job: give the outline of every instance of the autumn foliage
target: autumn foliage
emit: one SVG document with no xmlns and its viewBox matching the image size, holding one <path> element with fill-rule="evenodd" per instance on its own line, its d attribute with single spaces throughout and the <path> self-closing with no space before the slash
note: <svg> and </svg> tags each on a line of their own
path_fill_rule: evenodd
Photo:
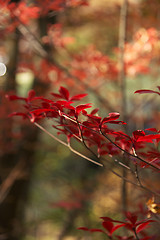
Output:
<svg viewBox="0 0 160 240">
<path fill-rule="evenodd" d="M 80 157 L 96 165 L 107 169 L 125 183 L 129 183 L 150 195 L 144 209 L 136 211 L 122 211 L 124 218 L 119 220 L 106 216 L 100 216 L 102 223 L 102 228 L 91 228 L 81 225 L 78 229 L 83 230 L 82 235 L 86 233 L 102 233 L 107 239 L 132 240 L 149 240 L 158 239 L 158 235 L 147 230 L 153 225 L 158 226 L 160 209 L 158 199 L 160 195 L 159 190 L 155 190 L 153 183 L 146 185 L 142 175 L 149 172 L 153 176 L 159 175 L 160 167 L 160 154 L 159 150 L 160 130 L 154 125 L 154 121 L 144 124 L 144 128 L 137 129 L 134 124 L 138 110 L 130 111 L 130 116 L 126 116 L 127 102 L 120 100 L 126 98 L 123 87 L 118 79 L 124 82 L 128 79 L 141 76 L 145 77 L 149 75 L 158 76 L 160 44 L 160 32 L 153 27 L 147 29 L 141 28 L 135 32 L 130 40 L 124 43 L 123 49 L 115 46 L 110 54 L 103 53 L 92 44 L 78 52 L 68 50 L 70 45 L 75 44 L 76 40 L 73 36 L 65 36 L 64 31 L 65 25 L 63 18 L 60 23 L 54 19 L 52 24 L 48 19 L 54 17 L 61 13 L 82 7 L 90 7 L 88 1 L 82 0 L 31 1 L 31 3 L 24 1 L 5 1 L 1 0 L 0 6 L 3 12 L 2 17 L 3 26 L 0 30 L 1 35 L 4 40 L 6 34 L 12 34 L 19 30 L 23 38 L 29 39 L 33 48 L 26 44 L 26 52 L 21 46 L 19 60 L 17 67 L 17 73 L 31 71 L 34 76 L 34 83 L 29 90 L 26 96 L 17 93 L 15 88 L 13 93 L 5 91 L 5 100 L 12 108 L 6 111 L 9 119 L 19 117 L 24 123 L 28 121 L 36 128 L 42 131 Z M 160 97 L 160 87 L 158 82 L 157 89 L 139 88 L 131 93 L 132 97 L 128 101 L 131 106 L 135 96 L 139 99 L 144 96 Z M 76 201 L 65 202 L 62 198 L 60 202 L 51 204 L 52 207 L 60 207 L 69 211 L 73 209 L 82 209 L 82 199 Z M 45 32 L 38 37 L 38 30 L 29 29 L 38 19 L 47 22 Z M 123 88 L 116 94 L 117 106 L 109 98 L 117 87 Z M 96 106 L 87 98 L 91 93 L 98 102 Z M 84 154 L 75 147 L 75 142 L 82 145 L 85 150 Z M 105 115 L 100 111 L 103 105 Z M 104 92 L 108 85 L 111 89 Z M 39 57 L 38 61 L 34 59 L 35 55 Z M 130 131 L 130 121 L 133 126 Z M 147 104 L 144 97 L 143 104 Z M 50 127 L 48 131 L 46 125 Z M 64 57 L 60 56 L 63 52 Z M 123 79 L 119 78 L 123 75 Z"/>
</svg>

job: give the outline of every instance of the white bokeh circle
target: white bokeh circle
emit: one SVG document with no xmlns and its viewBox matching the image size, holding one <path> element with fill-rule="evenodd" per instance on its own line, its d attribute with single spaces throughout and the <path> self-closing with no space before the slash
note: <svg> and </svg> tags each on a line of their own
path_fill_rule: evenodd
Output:
<svg viewBox="0 0 160 240">
<path fill-rule="evenodd" d="M 6 75 L 5 74 L 7 70 L 6 65 L 4 63 L 0 62 L 0 76 Z"/>
</svg>

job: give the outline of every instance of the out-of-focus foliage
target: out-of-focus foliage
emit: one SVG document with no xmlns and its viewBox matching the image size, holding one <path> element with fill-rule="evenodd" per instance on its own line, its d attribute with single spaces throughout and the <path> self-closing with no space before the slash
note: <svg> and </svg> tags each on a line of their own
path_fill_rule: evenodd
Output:
<svg viewBox="0 0 160 240">
<path fill-rule="evenodd" d="M 17 9 L 11 4 L 12 14 L 11 19 L 5 4 L 10 1 L 0 1 L 3 6 L 0 10 L 1 18 L 0 39 L 0 59 L 7 67 L 7 74 L 1 78 L 0 86 L 4 89 L 12 89 L 19 95 L 26 97 L 28 90 L 35 87 L 38 95 L 46 95 L 50 92 L 56 92 L 60 85 L 67 86 L 73 95 L 88 91 L 87 102 L 92 102 L 95 108 L 100 108 L 100 112 L 103 117 L 107 116 L 109 112 L 113 111 L 122 113 L 123 109 L 122 102 L 123 97 L 118 80 L 119 70 L 119 51 L 118 47 L 119 37 L 119 20 L 122 1 L 118 0 L 90 0 L 87 7 L 85 1 L 66 1 L 69 6 L 59 5 L 62 1 L 56 1 L 57 5 L 49 5 L 49 1 L 29 1 L 29 9 L 23 0 Z M 121 180 L 106 169 L 101 169 L 76 156 L 66 148 L 58 144 L 44 133 L 40 133 L 35 143 L 20 142 L 25 133 L 29 134 L 28 125 L 20 127 L 20 120 L 11 120 L 7 118 L 8 114 L 13 111 L 15 101 L 9 104 L 2 94 L 1 103 L 1 127 L 2 132 L 1 143 L 1 157 L 9 153 L 15 153 L 15 158 L 22 158 L 23 154 L 19 154 L 19 146 L 24 147 L 23 152 L 33 149 L 34 155 L 28 161 L 28 165 L 33 165 L 27 174 L 23 174 L 23 180 L 31 176 L 28 202 L 25 206 L 25 227 L 26 235 L 23 240 L 48 239 L 96 239 L 102 237 L 98 233 L 92 236 L 87 233 L 83 235 L 76 229 L 80 226 L 86 226 L 90 228 L 99 228 L 97 219 L 101 216 L 109 216 L 114 219 L 120 219 L 122 209 L 121 204 Z M 124 57 L 125 67 L 127 104 L 128 132 L 138 129 L 151 128 L 160 128 L 160 119 L 158 95 L 136 95 L 132 94 L 138 89 L 152 89 L 156 91 L 156 87 L 159 83 L 159 62 L 160 44 L 159 17 L 160 1 L 155 0 L 128 1 L 127 34 Z M 130 184 L 128 190 L 128 207 L 143 214 L 148 209 L 145 204 L 150 197 L 149 193 L 140 191 Z M 159 189 L 159 179 L 158 174 L 150 178 L 152 171 L 149 170 L 141 174 L 147 187 Z M 72 143 L 78 150 L 90 157 L 89 152 L 79 144 Z M 61 68 L 49 60 L 52 58 L 69 70 L 70 76 Z M 2 173 L 2 180 L 6 179 L 6 173 L 10 172 L 9 168 Z M 48 128 L 48 123 L 44 122 L 46 128 L 54 133 L 52 129 Z M 15 75 L 14 88 L 10 86 Z M 12 158 L 9 162 L 12 166 Z M 117 168 L 114 164 L 113 170 Z"/>
</svg>

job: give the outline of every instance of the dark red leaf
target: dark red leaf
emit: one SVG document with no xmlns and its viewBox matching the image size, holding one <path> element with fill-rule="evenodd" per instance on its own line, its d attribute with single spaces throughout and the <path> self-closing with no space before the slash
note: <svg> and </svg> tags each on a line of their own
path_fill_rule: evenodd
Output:
<svg viewBox="0 0 160 240">
<path fill-rule="evenodd" d="M 14 112 L 8 115 L 10 116 L 7 117 L 19 116 L 23 117 L 23 119 L 29 118 L 28 117 L 28 115 L 24 113 L 16 112 Z"/>
<path fill-rule="evenodd" d="M 100 232 L 104 233 L 104 231 L 100 229 L 98 229 L 94 228 L 96 229 L 91 229 L 88 231 L 93 232 Z"/>
<path fill-rule="evenodd" d="M 61 86 L 59 90 L 59 92 L 64 99 L 69 100 L 69 92 L 66 88 Z"/>
<path fill-rule="evenodd" d="M 127 218 L 127 220 L 128 220 L 133 224 L 135 224 L 138 218 L 136 215 L 130 212 L 126 212 L 125 214 Z"/>
<path fill-rule="evenodd" d="M 28 93 L 28 99 L 27 97 L 28 101 L 31 101 L 35 96 L 35 91 L 34 90 L 30 90 Z"/>
<path fill-rule="evenodd" d="M 145 90 L 138 90 L 134 92 L 137 93 L 142 94 L 147 93 L 155 93 L 159 95 L 160 95 L 160 93 L 156 91 L 144 89 Z"/>
<path fill-rule="evenodd" d="M 108 121 L 108 123 L 113 124 L 125 124 L 123 125 L 128 124 L 123 121 Z"/>
<path fill-rule="evenodd" d="M 110 221 L 104 221 L 102 224 L 105 229 L 111 234 L 112 232 L 112 230 L 114 226 L 112 222 Z"/>
<path fill-rule="evenodd" d="M 6 95 L 6 99 L 7 98 L 12 101 L 17 100 L 22 100 L 26 101 L 26 98 L 22 97 L 19 97 L 15 95 Z"/>
</svg>

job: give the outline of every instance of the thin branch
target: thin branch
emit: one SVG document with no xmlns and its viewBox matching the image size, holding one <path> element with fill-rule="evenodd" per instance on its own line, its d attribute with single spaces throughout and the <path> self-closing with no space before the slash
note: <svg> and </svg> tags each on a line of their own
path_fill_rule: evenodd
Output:
<svg viewBox="0 0 160 240">
<path fill-rule="evenodd" d="M 134 229 L 134 233 L 137 240 L 139 240 L 139 238 L 137 234 L 136 229 Z"/>
<path fill-rule="evenodd" d="M 87 150 L 91 152 L 99 161 L 101 159 L 95 154 L 97 153 L 95 153 L 91 150 L 92 149 L 88 147 L 83 136 L 82 130 L 79 122 L 77 118 L 77 123 L 80 135 L 83 143 Z"/>
<path fill-rule="evenodd" d="M 110 142 L 120 150 L 130 156 L 141 161 L 150 166 L 156 169 L 156 170 L 160 170 L 158 167 L 148 162 L 141 158 L 137 155 L 136 154 L 132 154 L 128 152 L 124 149 L 122 148 L 109 138 L 107 135 L 102 132 L 102 127 L 103 126 L 99 125 L 99 131 L 97 131 L 88 127 L 83 124 L 79 122 L 79 125 L 84 127 L 100 135 L 102 135 Z M 75 122 L 73 123 L 77 123 L 78 122 L 74 119 L 68 116 L 63 113 L 62 116 L 69 120 Z"/>
<path fill-rule="evenodd" d="M 97 162 L 80 153 L 71 147 L 70 144 L 68 144 L 64 142 L 58 138 L 53 135 L 45 129 L 42 126 L 35 122 L 34 124 L 43 131 L 51 137 L 62 144 L 69 148 L 72 152 L 81 157 L 101 167 L 106 167 L 108 169 L 115 175 L 129 183 L 136 186 L 141 188 L 155 195 L 160 196 L 160 194 L 153 191 L 149 189 L 141 184 L 138 184 L 126 178 L 125 178 L 116 172 L 110 167 L 107 166 L 107 167 L 103 164 Z M 104 161 L 109 165 L 111 165 L 111 163 Z"/>
<path fill-rule="evenodd" d="M 69 143 L 67 143 L 56 137 L 40 125 L 38 123 L 34 122 L 35 125 L 50 136 L 51 137 L 60 143 L 69 148 L 72 152 L 81 157 L 99 166 L 103 167 L 103 164 L 97 162 L 82 154 L 77 151 L 71 147 Z"/>
<path fill-rule="evenodd" d="M 160 169 L 156 166 L 148 162 L 136 155 L 134 155 L 128 152 L 124 149 L 123 149 L 113 141 L 105 134 L 102 132 L 101 125 L 100 128 L 100 133 L 110 142 L 119 149 L 123 152 L 132 157 L 141 161 L 150 166 L 159 171 Z"/>
<path fill-rule="evenodd" d="M 109 170 L 115 175 L 120 178 L 127 182 L 128 183 L 129 183 L 138 187 L 145 190 L 146 191 L 155 195 L 159 196 L 160 198 L 160 194 L 148 188 L 141 184 L 138 184 L 128 179 L 123 176 L 121 176 L 121 175 L 110 168 Z M 105 168 L 105 165 L 104 166 Z M 108 170 L 108 167 L 107 168 Z"/>
<path fill-rule="evenodd" d="M 138 171 L 138 167 L 136 163 L 135 168 L 135 175 L 137 180 L 140 186 L 141 185 L 142 185 L 139 175 Z"/>
<path fill-rule="evenodd" d="M 86 128 L 100 135 L 100 132 L 99 132 L 84 125 L 78 121 L 78 123 L 77 122 L 77 121 L 70 117 L 64 114 L 62 114 L 63 117 L 73 122 L 78 124 L 79 126 L 81 132 L 80 135 L 81 133 L 81 138 L 80 138 L 74 134 L 71 130 L 66 127 L 68 126 L 64 126 L 64 128 L 68 131 L 77 139 L 81 142 L 83 142 L 83 143 L 88 150 L 99 160 L 101 160 L 99 159 L 105 160 L 105 159 L 101 157 L 100 159 L 86 144 L 83 136 L 82 131 L 80 127 L 81 126 Z M 120 161 L 116 159 L 112 159 L 116 162 L 114 163 L 118 163 L 121 167 L 125 168 L 130 171 L 131 171 L 131 172 L 134 176 L 135 174 L 130 167 L 129 167 Z"/>
</svg>

